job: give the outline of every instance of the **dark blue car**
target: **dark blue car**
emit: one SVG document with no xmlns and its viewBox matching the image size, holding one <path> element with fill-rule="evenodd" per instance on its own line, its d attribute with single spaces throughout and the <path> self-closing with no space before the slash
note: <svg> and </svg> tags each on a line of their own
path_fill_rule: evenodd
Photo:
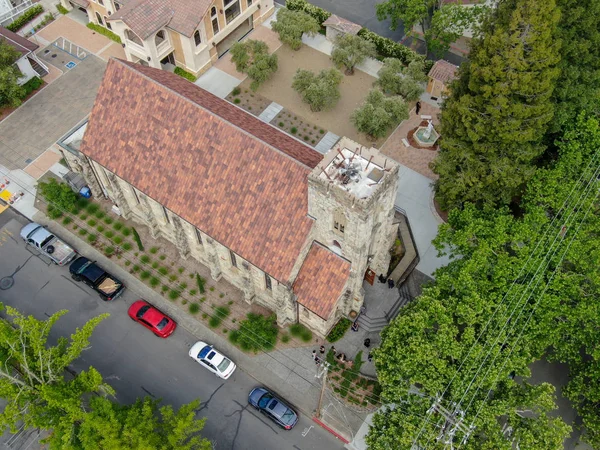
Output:
<svg viewBox="0 0 600 450">
<path fill-rule="evenodd" d="M 281 427 L 287 430 L 292 429 L 298 421 L 298 417 L 297 413 L 281 400 L 268 390 L 262 387 L 257 387 L 250 392 L 248 400 L 251 405 L 267 416 Z"/>
</svg>

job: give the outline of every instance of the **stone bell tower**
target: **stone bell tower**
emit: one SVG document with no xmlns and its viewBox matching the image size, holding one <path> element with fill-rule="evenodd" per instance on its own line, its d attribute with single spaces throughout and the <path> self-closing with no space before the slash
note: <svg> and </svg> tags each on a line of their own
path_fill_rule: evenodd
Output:
<svg viewBox="0 0 600 450">
<path fill-rule="evenodd" d="M 353 296 L 352 309 L 358 310 L 362 304 L 363 296 L 362 283 L 365 273 L 368 268 L 379 274 L 387 274 L 390 258 L 390 250 L 397 235 L 397 224 L 393 225 L 394 211 L 394 202 L 397 194 L 399 165 L 374 148 L 366 148 L 348 138 L 344 137 L 327 153 L 317 167 L 313 169 L 308 178 L 308 214 L 316 220 L 313 230 L 314 239 L 350 261 L 352 265 L 350 288 Z"/>
</svg>

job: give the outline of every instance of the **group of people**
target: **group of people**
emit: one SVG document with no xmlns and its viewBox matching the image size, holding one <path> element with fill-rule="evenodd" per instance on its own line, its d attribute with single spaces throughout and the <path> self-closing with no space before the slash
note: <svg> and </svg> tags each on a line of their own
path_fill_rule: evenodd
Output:
<svg viewBox="0 0 600 450">
<path fill-rule="evenodd" d="M 325 346 L 321 344 L 318 355 L 316 350 L 312 350 L 312 357 L 316 365 L 321 364 L 325 357 Z M 336 349 L 333 345 L 330 350 L 333 354 L 337 360 L 343 363 L 348 361 L 346 354 L 342 352 L 336 354 Z M 370 348 L 370 339 L 366 338 L 363 343 L 366 348 Z M 372 362 L 372 355 L 370 351 L 367 358 L 369 362 Z"/>
</svg>

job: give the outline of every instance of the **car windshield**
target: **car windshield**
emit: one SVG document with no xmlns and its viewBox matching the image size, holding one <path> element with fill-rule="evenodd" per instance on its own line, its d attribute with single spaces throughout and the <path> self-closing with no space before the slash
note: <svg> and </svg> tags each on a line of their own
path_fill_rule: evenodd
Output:
<svg viewBox="0 0 600 450">
<path fill-rule="evenodd" d="M 167 325 L 169 321 L 167 318 L 163 318 L 157 325 L 156 328 L 159 330 L 163 330 L 166 325 Z"/>
<path fill-rule="evenodd" d="M 223 359 L 219 365 L 218 363 L 218 369 L 221 373 L 225 372 L 231 363 L 231 361 L 227 358 L 223 358 Z"/>
<path fill-rule="evenodd" d="M 88 261 L 84 263 L 77 271 L 78 274 L 82 274 L 87 268 L 89 266 L 92 264 L 92 261 Z"/>
<path fill-rule="evenodd" d="M 139 319 L 143 317 L 143 316 L 150 307 L 149 305 L 143 305 L 138 311 L 136 315 L 137 318 Z"/>
<path fill-rule="evenodd" d="M 271 394 L 267 393 L 265 393 L 260 399 L 258 403 L 259 407 L 262 408 L 266 408 L 267 405 L 272 398 L 273 398 Z"/>
</svg>

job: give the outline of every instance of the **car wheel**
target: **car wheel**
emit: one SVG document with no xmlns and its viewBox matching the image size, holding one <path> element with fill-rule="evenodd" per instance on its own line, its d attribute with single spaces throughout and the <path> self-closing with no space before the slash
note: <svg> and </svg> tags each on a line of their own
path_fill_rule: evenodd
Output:
<svg viewBox="0 0 600 450">
<path fill-rule="evenodd" d="M 155 336 L 160 337 L 162 337 L 157 333 L 153 333 Z"/>
<path fill-rule="evenodd" d="M 81 281 L 81 277 L 79 275 L 73 274 L 71 275 L 73 276 L 71 276 L 74 281 L 79 282 Z"/>
</svg>

